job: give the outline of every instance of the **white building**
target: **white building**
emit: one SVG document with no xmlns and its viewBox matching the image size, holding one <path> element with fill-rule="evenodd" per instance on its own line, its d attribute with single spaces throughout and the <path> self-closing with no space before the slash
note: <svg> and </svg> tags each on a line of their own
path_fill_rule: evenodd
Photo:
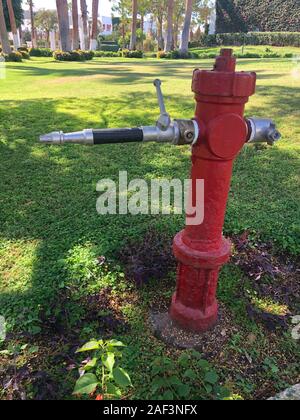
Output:
<svg viewBox="0 0 300 420">
<path fill-rule="evenodd" d="M 100 19 L 102 30 L 102 31 L 100 34 L 100 35 L 107 36 L 112 34 L 113 32 L 113 26 L 112 17 L 102 16 Z"/>
</svg>

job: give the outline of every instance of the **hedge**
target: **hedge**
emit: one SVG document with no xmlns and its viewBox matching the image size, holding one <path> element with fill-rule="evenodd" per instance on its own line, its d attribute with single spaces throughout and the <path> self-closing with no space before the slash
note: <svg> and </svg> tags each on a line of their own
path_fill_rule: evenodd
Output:
<svg viewBox="0 0 300 420">
<path fill-rule="evenodd" d="M 4 57 L 5 61 L 8 62 L 22 62 L 22 58 L 23 58 L 21 53 L 19 52 L 12 52 L 8 54 L 5 54 L 0 52 L 0 57 Z"/>
<path fill-rule="evenodd" d="M 54 59 L 58 61 L 81 61 L 92 60 L 94 57 L 94 52 L 92 51 L 86 51 L 76 50 L 74 51 L 67 52 L 59 51 L 55 51 L 53 54 Z"/>
<path fill-rule="evenodd" d="M 181 59 L 195 59 L 199 58 L 199 54 L 198 53 L 190 52 L 187 54 L 182 54 L 179 50 L 175 50 L 170 52 L 159 51 L 156 56 L 159 59 L 174 59 L 172 60 Z M 214 56 L 215 58 L 215 53 Z"/>
<path fill-rule="evenodd" d="M 243 32 L 256 31 L 291 31 L 295 32 L 300 31 L 300 0 L 217 0 L 216 4 L 217 12 L 217 16 L 216 29 L 217 33 Z"/>
<path fill-rule="evenodd" d="M 95 51 L 94 54 L 95 57 L 99 57 L 100 58 L 105 57 L 103 58 L 108 57 L 119 57 L 122 55 L 118 52 L 104 51 Z"/>
<path fill-rule="evenodd" d="M 248 33 L 227 33 L 212 35 L 206 35 L 202 34 L 199 40 L 191 42 L 190 45 L 191 48 L 203 47 L 207 47 L 227 45 L 233 46 L 250 45 L 290 46 L 300 47 L 300 32 L 250 32 Z"/>
<path fill-rule="evenodd" d="M 120 55 L 125 58 L 143 58 L 144 56 L 144 55 L 143 51 L 138 51 L 140 50 L 134 51 L 132 51 L 130 50 L 125 49 L 120 51 Z"/>
<path fill-rule="evenodd" d="M 101 44 L 99 50 L 102 51 L 114 52 L 118 52 L 119 48 L 119 45 L 113 44 Z"/>
<path fill-rule="evenodd" d="M 33 57 L 52 57 L 53 53 L 51 49 L 47 48 L 31 48 L 29 51 L 29 55 Z"/>
</svg>

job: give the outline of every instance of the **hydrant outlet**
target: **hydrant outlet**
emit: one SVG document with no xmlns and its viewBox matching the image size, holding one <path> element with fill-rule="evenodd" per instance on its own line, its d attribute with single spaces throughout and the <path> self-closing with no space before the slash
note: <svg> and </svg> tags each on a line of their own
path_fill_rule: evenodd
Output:
<svg viewBox="0 0 300 420">
<path fill-rule="evenodd" d="M 281 133 L 277 129 L 275 123 L 269 119 L 250 118 L 246 120 L 248 127 L 248 143 L 266 143 L 272 146 L 281 139 Z"/>
</svg>

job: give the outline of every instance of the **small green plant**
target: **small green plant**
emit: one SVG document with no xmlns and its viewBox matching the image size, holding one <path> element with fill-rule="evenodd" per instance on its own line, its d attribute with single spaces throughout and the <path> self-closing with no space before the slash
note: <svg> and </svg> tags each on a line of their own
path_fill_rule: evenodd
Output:
<svg viewBox="0 0 300 420">
<path fill-rule="evenodd" d="M 125 276 L 120 266 L 115 266 L 112 268 L 106 258 L 97 256 L 97 250 L 90 242 L 83 245 L 77 245 L 71 250 L 69 252 L 66 259 L 60 261 L 66 272 L 68 277 L 68 287 L 72 287 L 73 292 L 75 293 L 75 288 L 80 295 L 89 293 L 90 294 L 97 292 L 102 288 L 109 287 L 115 290 L 119 289 L 123 290 L 127 287 L 124 280 Z"/>
<path fill-rule="evenodd" d="M 201 356 L 198 352 L 194 351 L 190 354 L 184 352 L 178 359 L 178 366 L 170 359 L 166 357 L 158 358 L 152 363 L 152 371 L 153 379 L 151 388 L 152 398 L 160 400 L 170 400 L 179 399 L 184 400 L 199 399 L 203 400 L 208 399 L 222 400 L 226 398 L 230 397 L 230 392 L 224 387 L 219 385 L 219 376 L 209 362 L 201 358 Z"/>
<path fill-rule="evenodd" d="M 94 394 L 98 389 L 100 393 L 96 399 L 118 399 L 122 396 L 122 392 L 132 386 L 131 380 L 128 374 L 124 369 L 120 367 L 118 359 L 122 358 L 121 348 L 125 347 L 122 342 L 115 340 L 106 341 L 102 340 L 97 341 L 95 340 L 87 343 L 76 352 L 81 353 L 91 352 L 93 353 L 91 358 L 80 370 L 82 374 L 76 383 L 73 395 L 89 395 Z"/>
</svg>

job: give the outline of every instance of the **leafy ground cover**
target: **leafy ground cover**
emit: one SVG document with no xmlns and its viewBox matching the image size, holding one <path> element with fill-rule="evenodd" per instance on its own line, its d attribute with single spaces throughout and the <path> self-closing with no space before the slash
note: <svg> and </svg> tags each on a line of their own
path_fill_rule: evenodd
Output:
<svg viewBox="0 0 300 420">
<path fill-rule="evenodd" d="M 160 60 L 97 59 L 88 63 L 61 63 L 45 58 L 35 58 L 21 63 L 7 63 L 5 79 L 1 79 L 0 126 L 0 314 L 6 317 L 8 337 L 0 346 L 0 398 L 71 398 L 81 361 L 74 352 L 90 339 L 110 338 L 122 340 L 126 344 L 122 364 L 130 374 L 133 386 L 126 394 L 126 398 L 154 398 L 165 393 L 176 398 L 181 391 L 183 398 L 220 398 L 223 394 L 217 386 L 224 385 L 235 398 L 264 398 L 299 380 L 299 346 L 291 335 L 291 316 L 299 315 L 299 261 L 300 241 L 299 186 L 300 146 L 299 117 L 300 69 L 296 59 L 240 60 L 238 69 L 258 72 L 257 94 L 247 106 L 247 115 L 274 117 L 283 135 L 282 141 L 273 148 L 246 147 L 236 162 L 224 233 L 233 238 L 236 250 L 232 262 L 222 270 L 218 294 L 229 320 L 221 350 L 207 349 L 201 356 L 169 348 L 153 337 L 148 325 L 148 308 L 168 305 L 175 283 L 175 267 L 170 250 L 172 237 L 185 224 L 182 216 L 99 216 L 96 212 L 96 183 L 103 178 L 118 180 L 119 170 L 128 170 L 128 178 L 187 178 L 189 173 L 189 149 L 163 145 L 119 145 L 96 148 L 72 147 L 43 147 L 36 141 L 40 134 L 56 130 L 73 131 L 91 127 L 114 127 L 152 124 L 159 114 L 152 80 L 158 76 L 162 79 L 168 109 L 174 118 L 193 116 L 194 105 L 190 85 L 194 67 L 211 68 L 212 60 L 167 62 Z M 170 268 L 162 277 L 158 275 L 160 265 Z M 136 251 L 138 256 L 134 265 L 129 257 Z M 165 383 L 157 383 L 156 376 L 164 376 Z M 192 372 L 186 373 L 190 364 Z M 136 285 L 146 283 L 142 288 Z"/>
<path fill-rule="evenodd" d="M 288 54 L 292 54 L 296 56 L 299 55 L 299 47 L 287 47 L 267 46 L 261 45 L 263 46 L 251 46 L 245 45 L 247 46 L 243 46 L 223 47 L 226 48 L 233 48 L 236 55 L 258 54 L 262 56 L 267 55 L 272 55 L 273 53 L 278 54 L 282 57 L 284 57 Z M 191 48 L 191 51 L 200 55 L 218 54 L 220 47 L 204 47 L 200 48 Z"/>
</svg>

